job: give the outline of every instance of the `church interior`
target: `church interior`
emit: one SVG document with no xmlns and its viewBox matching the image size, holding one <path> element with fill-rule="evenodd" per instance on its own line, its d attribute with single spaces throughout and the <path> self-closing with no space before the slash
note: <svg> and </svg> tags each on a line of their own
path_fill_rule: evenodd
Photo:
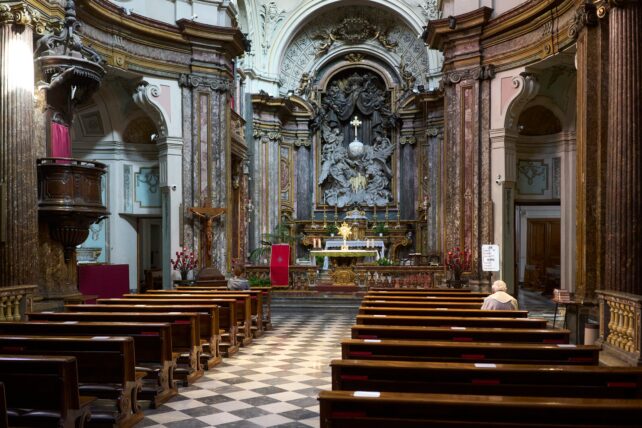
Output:
<svg viewBox="0 0 642 428">
<path fill-rule="evenodd" d="M 631 0 L 0 0 L 0 427 L 132 427 L 642 427 L 642 222 L 642 0 Z"/>
</svg>

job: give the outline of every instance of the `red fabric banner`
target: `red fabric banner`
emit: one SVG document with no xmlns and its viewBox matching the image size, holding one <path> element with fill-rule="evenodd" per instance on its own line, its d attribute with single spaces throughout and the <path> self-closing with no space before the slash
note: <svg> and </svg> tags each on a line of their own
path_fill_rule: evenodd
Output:
<svg viewBox="0 0 642 428">
<path fill-rule="evenodd" d="M 273 244 L 271 248 L 270 275 L 271 285 L 274 287 L 287 287 L 289 284 L 289 268 L 290 248 L 288 244 Z"/>
<path fill-rule="evenodd" d="M 72 157 L 71 146 L 71 142 L 69 128 L 61 124 L 52 121 L 51 126 L 51 157 L 70 158 Z"/>
</svg>

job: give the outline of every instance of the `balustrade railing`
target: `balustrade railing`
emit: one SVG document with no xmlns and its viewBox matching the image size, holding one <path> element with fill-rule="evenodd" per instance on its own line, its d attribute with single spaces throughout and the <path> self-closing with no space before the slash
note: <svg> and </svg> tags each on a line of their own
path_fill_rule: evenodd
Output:
<svg viewBox="0 0 642 428">
<path fill-rule="evenodd" d="M 641 350 L 642 346 L 641 331 L 642 296 L 607 290 L 598 290 L 596 293 L 599 301 L 600 331 L 598 342 L 602 344 L 604 352 L 633 366 L 642 365 Z"/>
<path fill-rule="evenodd" d="M 369 288 L 374 287 L 407 288 L 427 288 L 436 287 L 441 281 L 444 275 L 444 266 L 389 266 L 367 265 L 359 265 L 354 267 L 358 286 Z M 289 290 L 307 291 L 317 286 L 320 281 L 319 267 L 311 266 L 291 265 L 289 273 Z M 258 280 L 269 279 L 269 265 L 246 266 L 247 278 L 254 278 Z"/>
<path fill-rule="evenodd" d="M 17 286 L 13 286 L 0 288 L 0 322 L 17 321 L 25 320 L 25 313 L 32 311 L 32 299 L 37 287 L 36 285 L 21 285 Z"/>
</svg>

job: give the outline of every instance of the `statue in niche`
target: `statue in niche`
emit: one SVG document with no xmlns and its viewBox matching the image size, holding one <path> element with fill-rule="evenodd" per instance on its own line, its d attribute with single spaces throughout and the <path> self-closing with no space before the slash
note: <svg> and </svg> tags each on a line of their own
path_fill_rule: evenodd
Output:
<svg viewBox="0 0 642 428">
<path fill-rule="evenodd" d="M 399 119 L 389 108 L 388 94 L 382 89 L 377 76 L 370 72 L 361 74 L 356 73 L 330 83 L 322 99 L 321 106 L 314 104 L 316 114 L 309 122 L 311 133 L 320 130 L 322 139 L 321 158 L 321 166 L 318 183 L 322 190 L 325 203 L 333 206 L 342 207 L 355 205 L 384 206 L 392 201 L 391 181 L 392 173 L 390 162 L 394 147 L 387 135 L 389 130 L 397 126 Z M 344 140 L 345 128 L 350 117 L 360 115 L 367 121 L 368 128 L 364 135 L 364 139 L 370 140 L 370 144 L 364 144 L 363 150 L 354 152 L 347 149 Z M 355 127 L 355 141 L 360 122 L 357 117 L 350 123 Z"/>
</svg>

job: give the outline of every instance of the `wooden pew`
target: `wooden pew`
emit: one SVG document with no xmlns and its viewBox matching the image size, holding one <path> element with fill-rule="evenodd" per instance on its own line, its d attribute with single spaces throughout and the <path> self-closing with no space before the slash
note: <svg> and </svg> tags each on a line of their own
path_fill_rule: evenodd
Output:
<svg viewBox="0 0 642 428">
<path fill-rule="evenodd" d="M 375 300 L 363 300 L 360 307 L 385 308 L 397 307 L 412 308 L 424 308 L 433 309 L 438 308 L 461 309 L 481 309 L 482 302 L 464 302 L 442 301 L 437 302 L 429 301 L 397 301 Z"/>
<path fill-rule="evenodd" d="M 196 280 L 195 285 L 195 286 L 216 287 L 223 287 L 227 288 L 228 283 L 229 282 L 225 279 L 218 280 L 212 279 L 208 280 Z"/>
<path fill-rule="evenodd" d="M 263 315 L 262 324 L 264 331 L 272 330 L 271 314 L 272 287 L 252 287 L 250 291 L 262 291 L 263 310 L 262 313 Z M 236 293 L 236 290 L 228 290 L 227 286 L 221 287 L 199 286 L 198 285 L 192 286 L 182 286 L 180 285 L 176 287 L 177 291 L 206 291 L 214 290 L 217 292 Z"/>
<path fill-rule="evenodd" d="M 6 394 L 4 384 L 0 380 L 0 428 L 8 428 L 8 419 L 6 399 Z"/>
<path fill-rule="evenodd" d="M 450 297 L 472 297 L 483 298 L 488 296 L 488 293 L 480 292 L 470 292 L 464 293 L 443 291 L 439 292 L 435 291 L 398 291 L 380 291 L 368 292 L 366 296 L 375 297 L 398 296 L 427 296 Z"/>
<path fill-rule="evenodd" d="M 330 365 L 332 369 L 332 390 L 350 390 L 428 393 L 528 396 L 614 398 L 642 398 L 642 367 L 564 366 L 509 364 L 481 365 L 469 363 L 346 360 L 333 360 Z"/>
<path fill-rule="evenodd" d="M 547 320 L 539 318 L 496 318 L 491 316 L 474 318 L 474 317 L 463 318 L 450 316 L 392 316 L 380 314 L 373 315 L 357 315 L 355 323 L 365 325 L 428 326 L 451 326 L 474 327 L 522 328 L 530 328 L 543 329 L 547 327 Z"/>
<path fill-rule="evenodd" d="M 368 339 L 346 339 L 341 342 L 343 359 L 423 361 L 498 363 L 509 364 L 598 365 L 600 347 L 592 345 L 579 345 L 519 343 L 467 342 L 413 341 Z"/>
<path fill-rule="evenodd" d="M 562 344 L 569 343 L 570 330 L 564 329 L 527 329 L 505 328 L 484 328 L 452 326 L 448 327 L 412 326 L 360 325 L 352 325 L 351 330 L 351 337 L 355 339 L 373 339 L 422 340 L 450 341 L 461 342 L 517 342 Z"/>
<path fill-rule="evenodd" d="M 183 313 L 190 312 L 199 314 L 197 320 L 199 327 L 199 368 L 204 369 L 210 368 L 221 362 L 221 357 L 219 352 L 220 334 L 218 326 L 218 320 L 219 306 L 211 305 L 175 305 L 171 307 L 172 313 Z M 137 311 L 142 312 L 161 313 L 167 310 L 169 305 L 165 304 L 155 305 L 119 304 L 108 304 L 100 303 L 95 304 L 65 305 L 66 310 L 73 312 L 122 312 L 124 313 Z M 183 359 L 188 357 L 184 354 Z M 185 353 L 186 349 L 181 352 Z"/>
<path fill-rule="evenodd" d="M 225 330 L 224 337 L 227 339 L 223 348 L 226 355 L 224 356 L 229 356 L 237 352 L 239 344 L 245 346 L 252 343 L 250 326 L 251 322 L 251 316 L 249 311 L 250 305 L 248 296 L 234 297 L 198 298 L 194 299 L 189 296 L 171 298 L 174 296 L 162 295 L 125 294 L 122 298 L 100 299 L 96 300 L 97 304 L 109 305 L 136 305 L 175 306 L 180 299 L 180 306 L 210 306 L 215 305 L 219 307 L 219 326 Z M 233 332 L 235 337 L 231 337 Z M 230 353 L 230 346 L 232 349 Z"/>
<path fill-rule="evenodd" d="M 169 293 L 163 292 L 159 293 L 153 292 L 142 294 L 127 294 L 123 295 L 123 299 L 134 299 L 138 300 L 145 299 L 151 299 L 155 301 L 163 300 L 178 301 L 183 301 L 187 304 L 188 301 L 194 304 L 201 304 L 212 301 L 218 301 L 221 299 L 228 300 L 235 300 L 238 330 L 237 333 L 239 343 L 243 346 L 251 344 L 253 336 L 252 331 L 252 296 L 249 294 L 226 294 L 222 293 L 218 294 L 211 293 L 202 295 L 195 295 L 187 293 L 177 292 Z"/>
<path fill-rule="evenodd" d="M 468 428 L 489 427 L 568 428 L 572 427 L 593 428 L 626 428 L 639 427 L 642 419 L 642 399 L 581 398 L 519 397 L 478 395 L 422 394 L 389 392 L 369 393 L 349 391 L 321 391 L 319 396 L 321 428 L 331 428 L 414 427 L 447 427 Z M 373 395 L 364 397 L 359 395 Z"/>
<path fill-rule="evenodd" d="M 184 387 L 203 376 L 203 370 L 200 364 L 200 356 L 201 352 L 199 314 L 194 312 L 183 313 L 179 312 L 128 312 L 33 312 L 27 314 L 29 320 L 48 321 L 86 321 L 109 322 L 153 322 L 170 323 L 172 332 L 172 352 L 178 355 L 183 353 L 187 357 L 179 360 L 174 372 L 174 377 L 183 381 Z"/>
<path fill-rule="evenodd" d="M 0 412 L 0 428 L 13 427 L 33 426 L 48 427 L 82 428 L 91 417 L 90 407 L 96 397 L 80 396 L 76 358 L 69 356 L 20 356 L 2 354 L 0 358 L 0 381 L 3 385 L 0 404 L 5 406 Z"/>
<path fill-rule="evenodd" d="M 127 336 L 132 337 L 134 341 L 136 364 L 136 371 L 144 371 L 147 375 L 143 380 L 142 390 L 139 394 L 139 398 L 143 400 L 149 400 L 153 409 L 178 394 L 173 378 L 176 361 L 172 353 L 171 325 L 167 323 L 137 323 L 65 321 L 61 322 L 47 321 L 30 321 L 28 322 L 10 322 L 0 323 L 0 335 L 84 336 Z"/>
<path fill-rule="evenodd" d="M 388 295 L 382 296 L 378 295 L 374 296 L 366 295 L 361 302 L 378 301 L 384 301 L 388 302 L 395 301 L 399 302 L 414 301 L 444 302 L 476 302 L 483 303 L 485 297 L 466 297 L 452 296 L 430 295 L 423 296 L 411 295 Z"/>
<path fill-rule="evenodd" d="M 368 289 L 368 294 L 372 293 L 383 292 L 408 293 L 436 293 L 467 294 L 472 292 L 472 289 L 468 288 L 461 288 L 457 289 L 449 288 L 399 288 L 377 287 L 373 287 Z"/>
<path fill-rule="evenodd" d="M 184 287 L 188 289 L 174 290 L 156 290 L 145 294 L 152 295 L 163 295 L 167 294 L 176 295 L 188 295 L 196 298 L 201 297 L 226 297 L 230 295 L 250 295 L 252 324 L 251 326 L 252 336 L 255 338 L 261 337 L 265 331 L 263 324 L 263 310 L 264 306 L 263 299 L 263 292 L 259 290 L 241 290 L 237 291 L 223 290 L 190 290 L 189 287 Z"/>
<path fill-rule="evenodd" d="M 6 399 L 6 394 L 4 384 L 0 380 L 0 428 L 8 428 L 8 419 Z"/>
<path fill-rule="evenodd" d="M 79 391 L 81 395 L 98 397 L 106 402 L 105 408 L 97 401 L 91 404 L 92 423 L 100 423 L 115 427 L 131 427 L 144 418 L 137 400 L 137 393 L 141 386 L 141 378 L 144 374 L 138 375 L 135 370 L 134 343 L 132 337 L 102 336 L 87 337 L 73 336 L 34 336 L 0 335 L 0 354 L 29 355 L 72 356 L 76 358 L 78 371 Z"/>
<path fill-rule="evenodd" d="M 367 307 L 361 306 L 358 313 L 361 315 L 373 315 L 377 314 L 382 315 L 429 316 L 442 316 L 459 317 L 463 318 L 468 317 L 482 317 L 505 318 L 528 318 L 528 311 L 522 310 L 492 310 L 470 309 L 453 309 L 444 307 L 430 308 L 385 307 Z"/>
</svg>

